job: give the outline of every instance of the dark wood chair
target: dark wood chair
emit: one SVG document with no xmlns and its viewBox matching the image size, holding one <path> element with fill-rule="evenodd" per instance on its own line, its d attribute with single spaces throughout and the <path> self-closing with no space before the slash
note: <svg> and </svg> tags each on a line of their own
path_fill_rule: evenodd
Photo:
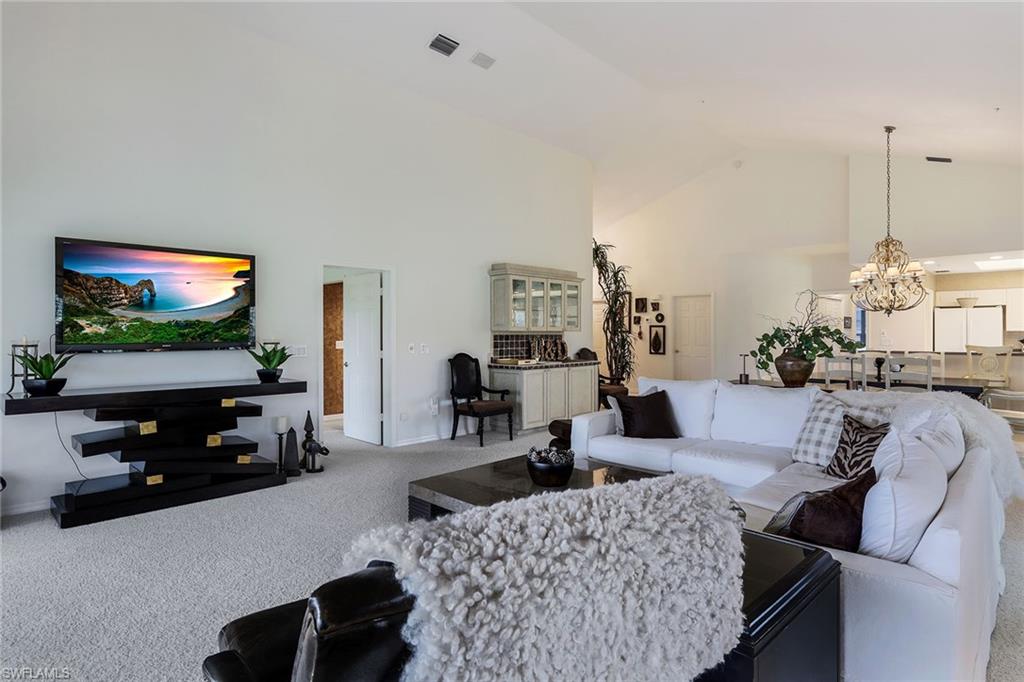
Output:
<svg viewBox="0 0 1024 682">
<path fill-rule="evenodd" d="M 513 441 L 513 402 L 506 400 L 510 390 L 493 390 L 482 385 L 479 360 L 465 353 L 459 353 L 448 360 L 451 374 L 451 395 L 453 407 L 453 421 L 451 441 L 456 437 L 460 416 L 477 418 L 477 432 L 482 448 L 484 423 L 486 418 L 507 414 L 509 437 Z M 483 393 L 500 396 L 497 400 L 483 400 Z"/>
<path fill-rule="evenodd" d="M 609 410 L 608 396 L 613 396 L 628 395 L 628 389 L 624 384 L 624 378 L 608 376 L 598 373 L 598 388 L 599 404 Z M 576 354 L 576 358 L 580 360 L 595 361 L 599 360 L 597 353 L 589 348 L 583 347 Z"/>
</svg>

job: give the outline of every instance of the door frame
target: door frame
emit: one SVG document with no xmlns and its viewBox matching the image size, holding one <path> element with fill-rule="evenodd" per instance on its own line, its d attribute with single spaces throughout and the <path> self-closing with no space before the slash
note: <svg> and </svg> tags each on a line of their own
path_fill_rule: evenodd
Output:
<svg viewBox="0 0 1024 682">
<path fill-rule="evenodd" d="M 396 344 L 395 338 L 396 316 L 394 273 L 391 269 L 382 267 L 358 266 L 330 263 L 321 263 L 318 287 L 318 303 L 317 312 L 320 334 L 316 355 L 318 392 L 316 397 L 319 422 L 324 423 L 323 374 L 324 365 L 323 334 L 323 298 L 324 268 L 336 268 L 367 272 L 380 272 L 382 281 L 381 324 L 382 362 L 381 382 L 382 410 L 382 447 L 394 447 L 396 442 L 393 399 L 397 393 L 393 368 Z"/>
<path fill-rule="evenodd" d="M 672 314 L 666 321 L 671 328 L 673 353 L 672 362 L 672 374 L 674 381 L 676 377 L 676 368 L 675 355 L 678 325 L 675 319 L 676 303 L 677 299 L 687 297 L 708 297 L 710 310 L 710 351 L 709 355 L 710 365 L 710 378 L 716 378 L 716 333 L 715 329 L 716 315 L 715 293 L 707 291 L 697 292 L 674 294 L 671 297 L 672 306 L 671 310 Z"/>
</svg>

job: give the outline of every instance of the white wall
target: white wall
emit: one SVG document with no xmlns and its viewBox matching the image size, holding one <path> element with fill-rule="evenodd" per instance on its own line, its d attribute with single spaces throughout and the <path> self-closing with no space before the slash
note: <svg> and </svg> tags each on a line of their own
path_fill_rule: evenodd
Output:
<svg viewBox="0 0 1024 682">
<path fill-rule="evenodd" d="M 973 163 L 955 160 L 950 164 L 928 162 L 922 158 L 895 157 L 893 161 L 892 224 L 894 236 L 903 241 L 910 253 L 920 258 L 975 253 L 1017 250 L 1024 248 L 1024 177 L 1021 166 Z M 851 155 L 849 161 L 850 254 L 853 262 L 861 264 L 870 256 L 875 243 L 885 235 L 885 169 L 883 157 L 868 155 Z"/>
<path fill-rule="evenodd" d="M 787 319 L 793 315 L 796 295 L 813 284 L 818 253 L 841 250 L 848 232 L 846 157 L 824 154 L 749 153 L 742 155 L 740 167 L 731 159 L 597 234 L 598 240 L 615 244 L 614 261 L 631 266 L 634 297 L 662 295 L 668 338 L 672 339 L 671 298 L 676 295 L 712 293 L 714 310 L 714 376 L 734 379 L 740 372 L 740 354 L 756 346 L 754 339 L 771 325 L 765 316 Z M 645 340 L 637 342 L 639 374 L 670 378 L 673 373 L 672 343 L 664 356 L 649 355 L 644 321 Z"/>
<path fill-rule="evenodd" d="M 305 397 L 266 399 L 267 415 L 285 413 L 298 420 L 308 408 L 317 414 L 320 291 L 324 264 L 381 268 L 394 274 L 395 346 L 430 344 L 430 356 L 396 350 L 393 386 L 396 443 L 442 436 L 451 416 L 429 416 L 429 399 L 447 395 L 446 357 L 463 350 L 485 357 L 490 347 L 487 272 L 492 261 L 515 262 L 590 272 L 591 169 L 585 160 L 430 102 L 346 76 L 292 48 L 212 22 L 182 4 L 4 4 L 3 9 L 3 300 L 1 339 L 49 336 L 53 322 L 53 237 L 57 235 L 256 253 L 258 260 L 258 335 L 309 346 L 309 357 L 290 360 L 285 374 L 311 382 Z M 77 475 L 54 435 L 53 415 L 5 417 L 0 466 L 10 485 L 2 500 L 7 513 L 38 507 Z M 69 388 L 248 377 L 256 369 L 245 353 L 224 351 L 80 356 L 69 366 Z M 114 473 L 124 468 L 103 455 L 78 462 L 88 476 Z M 78 414 L 59 415 L 63 436 L 97 428 Z M 269 419 L 247 421 L 245 428 L 271 453 Z M 571 349 L 591 343 L 590 310 L 584 306 L 583 332 L 566 335 Z M 591 293 L 585 277 L 583 300 Z"/>
</svg>

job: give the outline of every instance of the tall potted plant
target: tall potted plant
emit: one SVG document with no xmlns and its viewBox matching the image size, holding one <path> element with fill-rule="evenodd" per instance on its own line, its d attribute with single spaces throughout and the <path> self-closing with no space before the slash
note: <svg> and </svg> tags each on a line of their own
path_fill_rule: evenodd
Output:
<svg viewBox="0 0 1024 682">
<path fill-rule="evenodd" d="M 631 294 L 627 280 L 628 266 L 616 265 L 608 256 L 609 250 L 615 247 L 609 244 L 599 244 L 594 238 L 593 243 L 593 261 L 598 277 L 598 283 L 607 306 L 602 324 L 606 349 L 606 362 L 609 374 L 614 383 L 623 383 L 631 377 L 635 368 L 635 354 L 632 335 L 629 324 Z"/>
<path fill-rule="evenodd" d="M 758 368 L 767 372 L 773 362 L 784 385 L 788 387 L 800 387 L 805 385 L 813 372 L 816 360 L 821 357 L 833 357 L 834 347 L 846 352 L 854 352 L 860 346 L 832 324 L 832 320 L 818 310 L 819 297 L 814 291 L 806 290 L 798 296 L 796 306 L 798 314 L 785 323 L 774 319 L 775 326 L 768 332 L 757 338 L 758 348 L 750 351 L 751 356 L 756 360 Z M 782 349 L 781 353 L 775 356 L 776 349 Z"/>
</svg>

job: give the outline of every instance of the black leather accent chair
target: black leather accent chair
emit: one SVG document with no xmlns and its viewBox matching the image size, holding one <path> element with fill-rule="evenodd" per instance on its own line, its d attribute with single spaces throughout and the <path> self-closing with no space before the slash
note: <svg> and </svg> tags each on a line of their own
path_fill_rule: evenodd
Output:
<svg viewBox="0 0 1024 682">
<path fill-rule="evenodd" d="M 372 562 L 368 568 L 322 585 L 308 598 L 247 615 L 226 625 L 219 634 L 220 652 L 205 658 L 202 672 L 207 682 L 287 682 L 398 681 L 412 651 L 401 637 L 401 630 L 416 599 L 404 592 L 395 577 L 393 565 L 385 562 Z"/>
<path fill-rule="evenodd" d="M 477 432 L 482 448 L 484 420 L 488 417 L 507 415 L 509 435 L 509 439 L 513 441 L 513 403 L 507 400 L 510 390 L 494 390 L 482 385 L 479 360 L 465 353 L 459 353 L 448 360 L 451 374 L 451 395 L 453 407 L 453 422 L 451 440 L 455 440 L 460 417 L 471 417 L 477 419 Z M 483 393 L 500 396 L 498 400 L 483 400 Z"/>
</svg>

